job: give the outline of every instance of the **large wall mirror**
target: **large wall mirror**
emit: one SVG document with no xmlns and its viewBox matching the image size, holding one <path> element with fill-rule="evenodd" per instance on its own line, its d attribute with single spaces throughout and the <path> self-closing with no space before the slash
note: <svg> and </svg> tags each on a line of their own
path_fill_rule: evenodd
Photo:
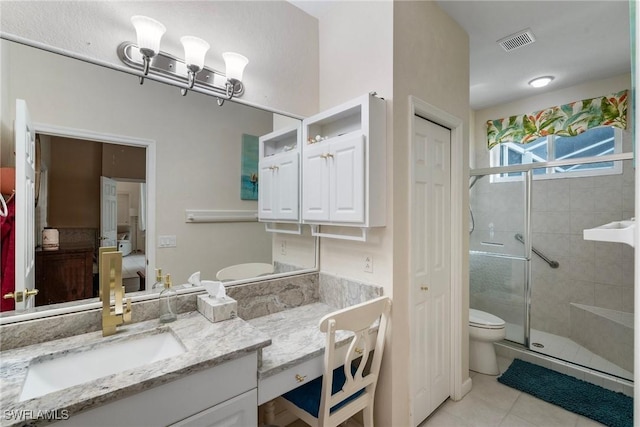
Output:
<svg viewBox="0 0 640 427">
<path fill-rule="evenodd" d="M 295 118 L 233 102 L 218 106 L 214 98 L 192 91 L 184 98 L 177 87 L 149 80 L 140 85 L 136 76 L 7 40 L 1 40 L 3 115 L 14 117 L 16 99 L 25 99 L 37 129 L 41 156 L 41 189 L 36 212 L 37 243 L 41 244 L 42 226 L 58 229 L 60 247 L 77 250 L 91 248 L 91 264 L 95 262 L 94 254 L 104 238 L 100 216 L 101 177 L 112 180 L 117 189 L 116 244 L 123 253 L 123 274 L 127 291 L 142 298 L 154 292 L 155 268 L 161 268 L 178 289 L 191 289 L 184 285 L 192 274 L 199 271 L 201 279 L 215 280 L 217 271 L 229 266 L 246 263 L 266 263 L 274 266 L 273 273 L 260 279 L 316 270 L 317 243 L 306 228 L 301 235 L 267 233 L 263 224 L 256 221 L 190 222 L 186 211 L 235 212 L 257 211 L 257 190 L 254 197 L 244 186 L 257 184 L 242 178 L 243 166 L 252 162 L 257 137 L 300 121 Z M 46 288 L 31 311 L 41 311 L 96 302 L 96 283 L 84 293 L 72 291 L 54 293 L 50 283 L 60 279 L 45 273 L 50 263 L 61 263 L 61 259 L 46 260 L 53 251 L 41 251 L 36 267 L 37 287 Z M 12 121 L 4 118 L 2 152 L 14 146 L 5 140 L 12 135 Z M 23 318 L 17 310 L 0 315 L 5 322 Z M 77 281 L 84 281 L 83 272 L 74 272 Z M 155 198 L 149 195 L 147 188 L 154 188 Z M 251 278 L 227 283 L 244 283 Z M 155 156 L 148 156 L 151 145 Z M 150 165 L 155 173 L 147 174 Z"/>
</svg>

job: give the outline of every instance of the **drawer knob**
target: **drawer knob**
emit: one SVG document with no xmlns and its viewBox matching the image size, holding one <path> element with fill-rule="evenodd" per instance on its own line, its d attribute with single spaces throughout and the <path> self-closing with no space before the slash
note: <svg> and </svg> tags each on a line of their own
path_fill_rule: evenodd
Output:
<svg viewBox="0 0 640 427">
<path fill-rule="evenodd" d="M 304 376 L 299 375 L 301 374 L 297 374 L 296 373 L 295 378 L 297 382 L 301 382 L 305 381 L 306 377 L 306 375 Z"/>
<path fill-rule="evenodd" d="M 356 353 L 360 355 L 363 353 L 363 349 L 356 347 L 355 350 Z"/>
</svg>

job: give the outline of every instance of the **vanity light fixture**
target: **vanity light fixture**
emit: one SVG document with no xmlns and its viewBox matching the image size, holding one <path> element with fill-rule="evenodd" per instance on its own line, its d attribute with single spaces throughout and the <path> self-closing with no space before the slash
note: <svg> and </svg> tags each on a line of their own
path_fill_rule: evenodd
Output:
<svg viewBox="0 0 640 427">
<path fill-rule="evenodd" d="M 539 77 L 532 80 L 528 82 L 529 85 L 535 88 L 540 88 L 548 85 L 555 78 L 552 76 L 542 76 L 544 77 Z"/>
<path fill-rule="evenodd" d="M 131 21 L 135 28 L 137 36 L 137 42 L 140 53 L 142 56 L 144 76 L 148 75 L 151 59 L 158 54 L 160 45 L 161 38 L 166 31 L 166 27 L 159 22 L 151 18 L 144 16 L 137 15 L 131 17 Z M 140 84 L 144 83 L 144 77 L 140 77 Z"/>
<path fill-rule="evenodd" d="M 227 82 L 225 82 L 227 99 L 232 99 L 237 86 L 242 86 L 242 80 L 244 69 L 248 63 L 248 59 L 244 56 L 234 52 L 224 52 L 222 55 L 225 62 L 227 77 Z M 223 105 L 225 99 L 218 98 L 218 105 Z"/>
<path fill-rule="evenodd" d="M 204 66 L 204 61 L 206 53 L 209 50 L 210 46 L 207 42 L 199 38 L 191 36 L 184 36 L 180 39 L 184 48 L 185 56 L 185 62 L 188 72 L 188 88 L 192 89 L 195 83 L 196 74 L 201 71 Z M 180 90 L 184 97 L 188 90 L 184 88 Z"/>
<path fill-rule="evenodd" d="M 153 75 L 155 80 L 180 86 L 183 97 L 191 89 L 218 97 L 218 105 L 223 105 L 224 101 L 241 96 L 244 92 L 244 86 L 242 82 L 243 71 L 248 62 L 247 58 L 237 53 L 231 52 L 223 53 L 227 74 L 208 68 L 204 65 L 206 53 L 210 46 L 206 41 L 192 36 L 185 36 L 180 39 L 184 48 L 184 60 L 160 51 L 160 40 L 166 29 L 164 25 L 151 18 L 137 15 L 131 18 L 137 34 L 137 44 L 130 42 L 122 42 L 118 48 L 118 55 L 121 61 L 130 67 L 141 70 L 144 75 L 139 78 L 142 85 L 145 76 Z"/>
</svg>

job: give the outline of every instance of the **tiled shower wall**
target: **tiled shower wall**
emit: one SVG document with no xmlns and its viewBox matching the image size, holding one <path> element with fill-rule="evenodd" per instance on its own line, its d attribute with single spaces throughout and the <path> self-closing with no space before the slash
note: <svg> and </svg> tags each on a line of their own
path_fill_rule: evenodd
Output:
<svg viewBox="0 0 640 427">
<path fill-rule="evenodd" d="M 570 302 L 633 313 L 633 248 L 623 244 L 588 241 L 583 240 L 583 230 L 617 220 L 634 217 L 634 170 L 630 161 L 624 161 L 622 174 L 595 177 L 537 180 L 533 182 L 531 219 L 533 246 L 548 257 L 559 262 L 559 268 L 553 269 L 534 253 L 532 260 L 532 289 L 531 322 L 532 328 L 568 337 L 571 329 Z M 488 238 L 490 224 L 493 224 L 495 238 L 503 237 L 509 251 L 518 251 L 522 245 L 513 238 L 513 233 L 522 232 L 522 183 L 491 183 L 486 176 L 478 182 L 471 191 L 471 202 L 476 222 L 476 231 L 471 235 L 472 249 L 474 240 Z M 476 151 L 476 168 L 489 167 L 489 152 L 485 149 Z M 631 151 L 630 132 L 624 132 L 624 152 Z M 509 285 L 495 283 L 496 288 L 508 289 Z M 471 295 L 472 304 L 474 297 L 472 284 Z"/>
</svg>

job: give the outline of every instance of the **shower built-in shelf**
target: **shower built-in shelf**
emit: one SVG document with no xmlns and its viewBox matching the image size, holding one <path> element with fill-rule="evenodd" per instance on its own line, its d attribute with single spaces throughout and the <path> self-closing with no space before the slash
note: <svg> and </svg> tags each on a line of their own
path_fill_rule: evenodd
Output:
<svg viewBox="0 0 640 427">
<path fill-rule="evenodd" d="M 604 241 L 608 242 L 625 243 L 635 248 L 635 219 L 629 219 L 631 220 L 616 221 L 597 227 L 590 229 L 585 229 L 583 233 L 584 240 Z"/>
</svg>

